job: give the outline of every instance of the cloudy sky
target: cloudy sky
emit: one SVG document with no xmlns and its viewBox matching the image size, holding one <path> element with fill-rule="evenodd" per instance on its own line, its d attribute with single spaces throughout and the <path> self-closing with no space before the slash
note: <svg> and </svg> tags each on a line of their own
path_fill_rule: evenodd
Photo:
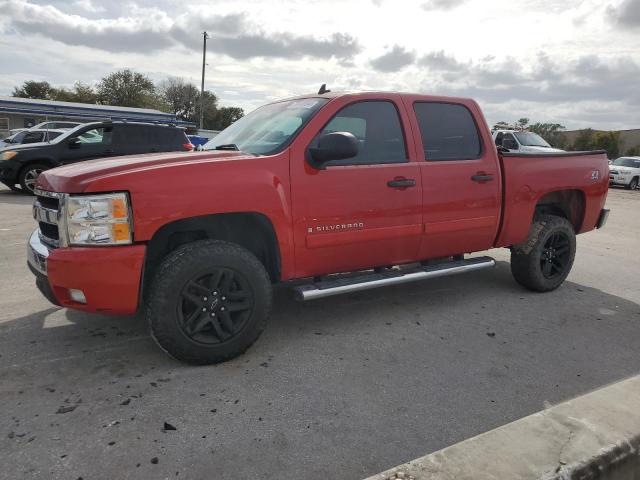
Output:
<svg viewBox="0 0 640 480">
<path fill-rule="evenodd" d="M 315 91 L 325 81 L 333 90 L 394 90 L 474 97 L 480 102 L 490 122 L 528 117 L 533 121 L 559 122 L 571 129 L 591 126 L 606 129 L 640 127 L 640 0 L 246 0 L 242 1 L 156 0 L 0 0 L 0 95 L 8 94 L 26 79 L 46 80 L 57 86 L 71 86 L 76 80 L 92 84 L 114 69 L 131 68 L 145 73 L 157 81 L 172 75 L 200 84 L 202 30 L 210 32 L 206 88 L 216 91 L 223 105 L 240 105 L 248 111 L 272 99 Z"/>
</svg>

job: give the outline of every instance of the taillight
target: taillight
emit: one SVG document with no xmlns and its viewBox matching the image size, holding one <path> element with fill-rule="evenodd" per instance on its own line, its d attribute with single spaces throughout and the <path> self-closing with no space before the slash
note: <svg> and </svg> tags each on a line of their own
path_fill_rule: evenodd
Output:
<svg viewBox="0 0 640 480">
<path fill-rule="evenodd" d="M 184 143 L 183 146 L 184 149 L 188 151 L 193 151 L 195 147 L 194 146 L 192 143 Z"/>
</svg>

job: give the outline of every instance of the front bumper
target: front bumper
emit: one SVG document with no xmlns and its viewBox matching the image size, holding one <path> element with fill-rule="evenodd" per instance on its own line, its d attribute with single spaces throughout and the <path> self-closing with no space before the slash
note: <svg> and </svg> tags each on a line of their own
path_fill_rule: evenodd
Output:
<svg viewBox="0 0 640 480">
<path fill-rule="evenodd" d="M 629 185 L 633 178 L 633 176 L 631 175 L 625 176 L 627 175 L 611 174 L 609 176 L 609 183 L 613 185 Z"/>
<path fill-rule="evenodd" d="M 43 295 L 53 303 L 61 306 L 95 313 L 127 315 L 135 313 L 138 307 L 142 271 L 146 249 L 145 245 L 135 245 L 104 247 L 74 247 L 49 249 L 40 239 L 38 229 L 29 238 L 27 257 L 29 267 L 36 277 L 36 285 Z M 85 294 L 86 304 L 72 300 L 69 289 L 81 290 Z"/>
</svg>

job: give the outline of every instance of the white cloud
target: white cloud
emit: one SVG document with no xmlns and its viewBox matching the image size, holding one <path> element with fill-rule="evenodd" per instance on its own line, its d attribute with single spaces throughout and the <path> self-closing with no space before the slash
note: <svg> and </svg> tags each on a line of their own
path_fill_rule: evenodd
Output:
<svg viewBox="0 0 640 480">
<path fill-rule="evenodd" d="M 640 63 L 640 38 L 637 34 L 637 0 L 492 0 L 408 0 L 402 3 L 379 0 L 324 0 L 321 6 L 301 0 L 279 0 L 277 8 L 268 0 L 229 0 L 180 2 L 176 0 L 130 0 L 126 2 L 99 2 L 95 0 L 0 0 L 0 48 L 4 51 L 22 51 L 27 44 L 37 44 L 21 62 L 0 62 L 0 95 L 27 79 L 45 79 L 55 85 L 71 86 L 75 80 L 93 83 L 106 73 L 121 68 L 134 68 L 158 80 L 171 76 L 182 77 L 199 85 L 203 29 L 213 34 L 208 44 L 207 87 L 219 93 L 222 104 L 238 104 L 248 110 L 273 98 L 317 91 L 320 83 L 329 83 L 329 88 L 398 90 L 477 97 L 491 121 L 526 116 L 535 120 L 560 122 L 570 127 L 638 127 L 640 102 L 634 89 Z"/>
<path fill-rule="evenodd" d="M 100 5 L 96 5 L 92 0 L 76 0 L 73 2 L 73 6 L 80 10 L 91 13 L 101 13 L 106 11 L 105 7 Z"/>
</svg>

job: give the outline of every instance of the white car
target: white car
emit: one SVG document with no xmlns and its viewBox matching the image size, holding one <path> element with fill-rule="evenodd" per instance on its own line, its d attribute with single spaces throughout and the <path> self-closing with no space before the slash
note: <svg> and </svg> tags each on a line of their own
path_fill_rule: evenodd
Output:
<svg viewBox="0 0 640 480">
<path fill-rule="evenodd" d="M 28 129 L 30 130 L 65 129 L 71 129 L 76 127 L 82 124 L 78 122 L 66 121 L 49 121 L 47 122 L 43 122 L 36 125 Z"/>
<path fill-rule="evenodd" d="M 554 148 L 539 135 L 532 132 L 509 130 L 496 130 L 491 133 L 496 146 L 504 148 L 513 153 L 553 153 L 564 152 L 564 150 Z"/>
<path fill-rule="evenodd" d="M 612 162 L 609 166 L 609 181 L 610 185 L 622 185 L 626 188 L 632 190 L 638 187 L 640 180 L 640 157 L 620 157 Z"/>
<path fill-rule="evenodd" d="M 28 130 L 23 130 L 11 136 L 0 141 L 0 149 L 20 144 L 24 144 L 48 142 L 67 132 L 69 129 L 58 129 L 38 130 L 26 129 Z"/>
</svg>

